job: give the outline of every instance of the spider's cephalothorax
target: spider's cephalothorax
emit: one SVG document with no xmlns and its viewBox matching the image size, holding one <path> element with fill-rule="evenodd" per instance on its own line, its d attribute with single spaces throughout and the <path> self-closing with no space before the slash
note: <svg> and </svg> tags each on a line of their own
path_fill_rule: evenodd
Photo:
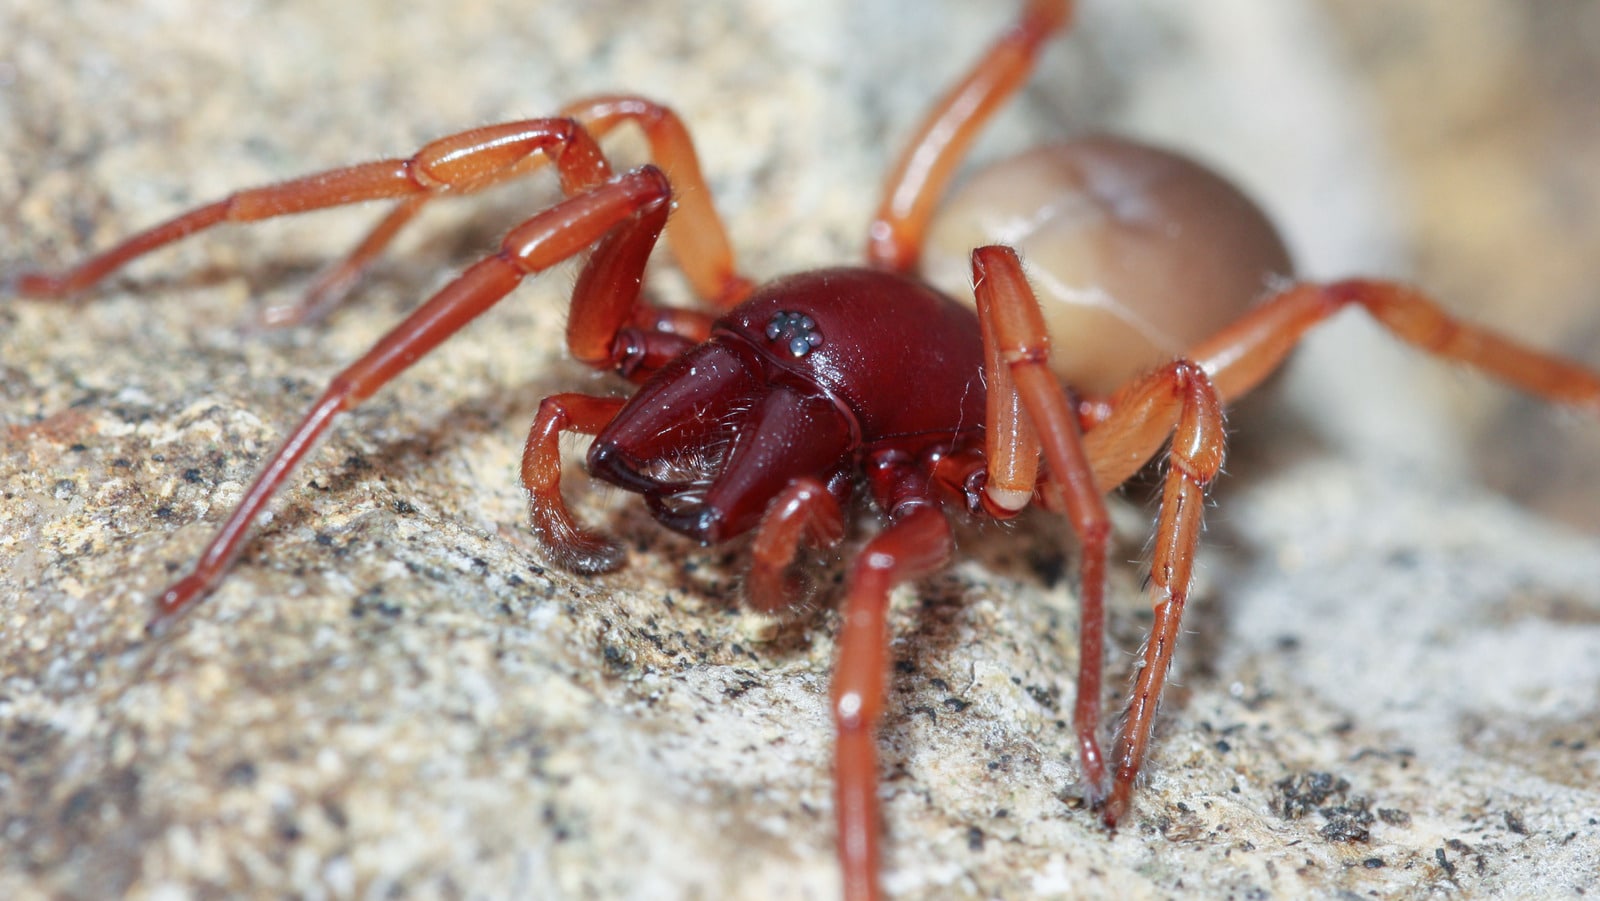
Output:
<svg viewBox="0 0 1600 901">
<path fill-rule="evenodd" d="M 709 339 L 660 369 L 625 403 L 592 443 L 587 460 L 590 474 L 645 496 L 659 522 L 703 542 L 714 543 L 742 534 L 755 526 L 774 498 L 795 479 L 815 479 L 840 503 L 846 500 L 859 467 L 877 468 L 886 456 L 921 463 L 981 441 L 984 401 L 981 342 L 974 312 L 912 279 L 895 273 L 861 268 L 840 268 L 802 273 L 765 284 L 712 325 Z M 715 469 L 684 480 L 679 459 L 716 461 Z M 955 402 L 933 405 L 922 401 L 930 390 Z"/>
</svg>

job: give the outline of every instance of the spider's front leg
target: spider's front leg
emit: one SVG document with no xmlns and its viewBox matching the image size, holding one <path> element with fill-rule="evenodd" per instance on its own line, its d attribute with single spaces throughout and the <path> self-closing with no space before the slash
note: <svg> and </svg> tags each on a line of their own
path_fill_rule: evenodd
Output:
<svg viewBox="0 0 1600 901">
<path fill-rule="evenodd" d="M 1083 544 L 1079 673 L 1074 714 L 1085 785 L 1092 803 L 1101 804 L 1103 822 L 1114 827 L 1125 812 L 1146 748 L 1179 631 L 1201 525 L 1204 489 L 1221 470 L 1224 446 L 1222 405 L 1208 375 L 1199 365 L 1181 359 L 1134 382 L 1108 402 L 1109 416 L 1085 434 L 1064 390 L 1049 368 L 1049 339 L 1036 301 L 1013 250 L 988 246 L 973 253 L 974 284 L 989 357 L 986 367 L 991 390 L 989 431 L 991 496 L 1018 508 L 1028 500 L 1019 492 L 1025 483 L 1009 485 L 1001 481 L 1009 460 L 1042 452 L 1050 471 L 1045 490 L 1061 492 L 1064 508 Z M 1156 618 L 1113 759 L 1115 768 L 1108 795 L 1106 766 L 1098 746 L 1104 626 L 1104 586 L 1109 527 L 1102 496 L 1142 468 L 1170 438 L 1171 445 L 1150 581 Z M 1015 409 L 1005 396 L 1013 393 L 1027 417 L 996 416 L 996 393 L 1002 394 L 999 410 Z M 1030 420 L 1037 435 L 1022 428 Z"/>
<path fill-rule="evenodd" d="M 635 123 L 645 134 L 652 160 L 667 173 L 683 195 L 669 238 L 681 267 L 698 294 L 722 308 L 733 305 L 749 290 L 749 281 L 737 273 L 725 228 L 713 208 L 693 144 L 679 117 L 669 108 L 635 95 L 593 97 L 567 105 L 561 117 L 508 122 L 468 130 L 432 141 L 409 158 L 374 161 L 237 192 L 142 231 L 60 273 L 23 272 L 11 284 L 24 298 L 51 299 L 80 294 L 136 259 L 169 244 L 223 224 L 248 222 L 371 201 L 398 200 L 397 204 L 348 255 L 321 273 L 297 305 L 271 309 L 262 318 L 267 325 L 283 325 L 316 320 L 333 308 L 402 229 L 433 199 L 468 194 L 530 173 L 546 163 L 554 163 L 565 195 L 591 189 L 612 177 L 612 170 L 595 140 L 623 123 Z"/>
<path fill-rule="evenodd" d="M 431 142 L 409 158 L 374 161 L 240 192 L 153 226 L 59 274 L 24 272 L 5 284 L 23 296 L 47 299 L 77 294 L 153 250 L 224 223 L 245 222 L 374 200 L 400 202 L 357 249 L 315 283 L 307 300 L 286 318 L 297 321 L 337 298 L 407 222 L 432 198 L 475 191 L 526 174 L 548 161 L 554 164 L 567 199 L 510 232 L 499 253 L 474 266 L 432 298 L 335 379 L 257 478 L 189 574 L 162 593 L 154 630 L 211 590 L 240 549 L 250 526 L 335 416 L 358 403 L 510 291 L 523 277 L 596 246 L 574 290 L 567 347 L 578 361 L 640 381 L 707 337 L 711 316 L 696 311 L 659 308 L 637 302 L 645 263 L 664 230 L 675 240 L 678 262 L 698 294 L 719 307 L 731 306 L 748 291 L 749 281 L 737 273 L 725 228 L 711 205 L 693 144 L 672 110 L 638 96 L 603 96 L 571 104 L 563 117 L 518 121 L 474 129 Z M 598 431 L 616 410 L 610 400 L 589 399 L 542 412 L 525 454 L 523 479 L 529 488 L 535 528 L 555 555 L 581 569 L 605 568 L 616 561 L 603 540 L 577 528 L 563 506 L 543 448 L 562 429 Z M 666 175 L 654 165 L 616 177 L 594 137 L 630 121 L 643 130 L 653 156 L 690 195 L 668 227 L 673 192 Z"/>
<path fill-rule="evenodd" d="M 671 204 L 671 187 L 663 172 L 648 165 L 573 196 L 527 220 L 508 234 L 499 251 L 467 269 L 377 342 L 365 355 L 336 376 L 280 449 L 275 453 L 201 556 L 191 573 L 171 586 L 158 598 L 158 613 L 150 628 L 158 629 L 211 590 L 242 547 L 245 536 L 283 483 L 337 416 L 362 401 L 505 296 L 527 275 L 538 273 L 598 243 L 580 281 L 575 303 L 579 337 L 568 341 L 573 347 L 602 344 L 607 324 L 633 316 L 645 259 L 660 233 Z M 610 298 L 608 304 L 584 304 L 580 298 L 589 293 Z"/>
<path fill-rule="evenodd" d="M 225 223 L 243 223 L 370 201 L 398 199 L 403 203 L 386 221 L 391 236 L 427 198 L 444 193 L 471 191 L 502 179 L 532 159 L 547 158 L 555 162 L 564 190 L 569 195 L 594 188 L 613 176 L 611 169 L 591 134 L 572 119 L 537 119 L 486 126 L 433 141 L 408 158 L 380 160 L 318 173 L 275 184 L 240 191 L 142 231 L 60 273 L 25 272 L 16 277 L 15 288 L 24 297 L 53 300 L 83 292 L 136 259 L 169 244 Z"/>
</svg>

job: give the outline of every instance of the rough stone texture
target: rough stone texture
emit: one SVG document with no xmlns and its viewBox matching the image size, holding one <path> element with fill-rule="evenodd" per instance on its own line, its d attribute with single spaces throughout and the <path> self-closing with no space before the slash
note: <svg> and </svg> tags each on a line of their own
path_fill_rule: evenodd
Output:
<svg viewBox="0 0 1600 901">
<path fill-rule="evenodd" d="M 824 898 L 835 895 L 825 701 L 835 613 L 825 608 L 776 624 L 737 609 L 738 549 L 702 550 L 659 532 L 636 504 L 571 479 L 574 502 L 627 541 L 631 565 L 613 577 L 580 580 L 546 567 L 527 536 L 515 470 L 524 430 L 543 394 L 614 387 L 561 358 L 564 275 L 538 280 L 346 420 L 299 476 L 221 590 L 166 640 L 143 640 L 148 599 L 184 566 L 324 380 L 548 193 L 532 184 L 437 210 L 326 327 L 244 335 L 261 306 L 286 302 L 371 219 L 366 210 L 212 234 L 141 265 L 82 304 L 0 303 L 0 897 L 134 896 Z M 1217 492 L 1190 629 L 1133 818 L 1112 838 L 1076 803 L 1070 730 L 1077 612 L 1062 574 L 1066 529 L 1044 518 L 962 534 L 962 563 L 903 594 L 896 609 L 895 688 L 884 736 L 889 887 L 900 897 L 1423 895 L 1565 896 L 1594 881 L 1600 852 L 1600 537 L 1596 429 L 1418 362 L 1354 319 L 1316 337 L 1284 383 L 1283 399 L 1242 416 L 1230 476 Z M 61 262 L 227 189 L 406 149 L 461 126 L 542 113 L 580 93 L 629 88 L 669 99 L 688 119 L 748 270 L 765 275 L 852 256 L 888 155 L 934 93 L 1000 24 L 991 3 L 451 2 L 380 3 L 16 2 L 0 11 L 0 275 L 31 261 Z M 1083 33 L 1054 51 L 1030 95 L 983 141 L 980 156 L 1074 129 L 1117 127 L 1198 150 L 1241 178 L 1278 215 L 1309 274 L 1411 274 L 1475 315 L 1599 365 L 1597 25 L 1595 4 L 1411 3 L 1215 3 L 1089 3 Z M 1112 684 L 1124 684 L 1148 617 L 1134 565 L 1117 573 Z M 1122 509 L 1120 558 L 1138 559 L 1148 517 L 1136 503 Z M 1486 492 L 1484 473 L 1541 510 Z"/>
</svg>

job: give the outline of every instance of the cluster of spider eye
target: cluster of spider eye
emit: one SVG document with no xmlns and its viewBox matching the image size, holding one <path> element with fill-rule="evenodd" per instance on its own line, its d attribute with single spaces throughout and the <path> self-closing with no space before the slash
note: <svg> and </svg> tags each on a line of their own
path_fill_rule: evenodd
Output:
<svg viewBox="0 0 1600 901">
<path fill-rule="evenodd" d="M 796 357 L 803 356 L 822 343 L 822 334 L 816 330 L 816 322 L 804 313 L 791 311 L 779 311 L 770 320 L 765 330 L 766 337 L 770 340 L 786 343 L 789 353 Z"/>
</svg>

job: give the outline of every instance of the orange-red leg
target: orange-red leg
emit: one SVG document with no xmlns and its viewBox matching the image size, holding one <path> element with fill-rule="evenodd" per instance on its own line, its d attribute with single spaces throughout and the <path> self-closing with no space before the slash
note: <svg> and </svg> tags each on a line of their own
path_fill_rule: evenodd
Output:
<svg viewBox="0 0 1600 901">
<path fill-rule="evenodd" d="M 1309 330 L 1350 305 L 1358 306 L 1400 339 L 1435 356 L 1463 363 L 1478 371 L 1544 399 L 1600 414 L 1600 373 L 1522 345 L 1454 317 L 1421 292 L 1393 282 L 1350 280 L 1323 285 L 1297 284 L 1269 298 L 1241 318 L 1185 354 L 1208 375 L 1223 405 L 1249 392 L 1275 371 Z M 1148 392 L 1145 379 L 1129 384 L 1108 399 L 1092 400 L 1079 405 L 1089 429 L 1085 438 L 1097 482 L 1107 492 L 1142 468 L 1159 448 L 1175 421 L 1164 401 Z M 1114 420 L 1119 425 L 1101 427 Z"/>
<path fill-rule="evenodd" d="M 817 547 L 829 547 L 840 541 L 844 534 L 844 517 L 838 501 L 821 481 L 810 477 L 797 477 L 768 504 L 752 545 L 752 560 L 746 583 L 746 599 L 754 609 L 771 612 L 790 608 L 805 596 L 807 587 L 788 572 L 803 541 Z"/>
<path fill-rule="evenodd" d="M 1026 82 L 1043 44 L 1068 23 L 1074 9 L 1071 0 L 1027 0 L 1017 22 L 1004 32 L 967 74 L 930 111 L 890 174 L 879 209 L 869 228 L 867 254 L 870 263 L 898 271 L 911 271 L 917 264 L 928 222 L 952 175 L 983 126 Z"/>
<path fill-rule="evenodd" d="M 21 295 L 39 298 L 57 298 L 83 291 L 133 260 L 162 246 L 223 223 L 252 221 L 374 200 L 407 199 L 434 193 L 469 191 L 501 179 L 501 174 L 537 154 L 554 159 L 564 191 L 570 195 L 597 186 L 613 175 L 592 136 L 572 119 L 531 119 L 474 129 L 431 142 L 409 159 L 382 160 L 310 175 L 282 183 L 241 191 L 141 232 L 60 274 L 22 273 L 15 284 Z"/>
<path fill-rule="evenodd" d="M 988 246 L 973 253 L 975 295 L 986 344 L 986 376 L 990 391 L 1015 390 L 1039 436 L 1033 439 L 1011 422 L 1010 404 L 992 405 L 987 428 L 1010 429 L 997 453 L 1001 472 L 1012 457 L 1044 453 L 1052 485 L 1059 489 L 1064 509 L 1083 543 L 1079 672 L 1074 717 L 1086 788 L 1095 803 L 1106 790 L 1106 764 L 1097 745 L 1102 693 L 1105 565 L 1110 526 L 1101 496 L 1141 468 L 1172 437 L 1151 581 L 1157 618 L 1113 759 L 1115 771 L 1101 816 L 1112 827 L 1125 811 L 1150 736 L 1154 715 L 1171 661 L 1200 531 L 1205 487 L 1220 470 L 1224 445 L 1222 405 L 1205 372 L 1198 365 L 1181 360 L 1140 380 L 1115 397 L 1111 417 L 1084 435 L 1070 400 L 1049 367 L 1049 339 L 1036 301 L 1013 250 Z M 1003 379 L 999 362 L 1010 372 L 1014 389 Z"/>
<path fill-rule="evenodd" d="M 994 516 L 1007 517 L 1024 508 L 1032 499 L 1038 480 L 1041 441 L 1032 421 L 1025 413 L 1010 366 L 996 331 L 993 295 L 1000 290 L 1008 304 L 1030 303 L 1032 294 L 1018 295 L 1015 281 L 983 279 L 974 279 L 981 286 L 974 291 L 985 355 L 984 370 L 986 385 L 985 441 L 984 454 L 986 478 L 980 500 L 985 510 Z M 974 256 L 975 269 L 988 266 Z M 1006 266 L 1011 264 L 1001 256 Z"/>
<path fill-rule="evenodd" d="M 427 193 L 404 198 L 343 258 L 325 268 L 315 279 L 296 303 L 267 308 L 261 315 L 259 324 L 271 328 L 313 323 L 325 318 L 347 296 L 364 274 L 399 233 L 436 195 Z"/>
<path fill-rule="evenodd" d="M 1169 445 L 1161 510 L 1156 527 L 1150 582 L 1155 619 L 1114 752 L 1115 774 L 1110 794 L 1102 809 L 1103 822 L 1114 828 L 1128 808 L 1135 781 L 1146 754 L 1160 697 L 1171 663 L 1192 576 L 1193 562 L 1201 530 L 1205 489 L 1221 470 L 1225 446 L 1222 403 L 1210 379 L 1199 365 L 1181 359 L 1134 382 L 1118 393 L 1112 416 L 1086 434 L 1085 443 L 1098 486 L 1108 492 L 1145 465 L 1165 445 Z"/>
<path fill-rule="evenodd" d="M 1573 406 L 1600 417 L 1600 373 L 1512 341 L 1490 331 L 1455 318 L 1427 296 L 1407 286 L 1385 281 L 1351 280 L 1322 285 L 1298 284 L 1266 300 L 1232 325 L 1193 348 L 1187 356 L 1201 365 L 1210 375 L 1225 403 L 1247 393 L 1275 370 L 1309 329 L 1348 306 L 1360 307 L 1396 337 L 1432 355 L 1465 364 L 1489 376 L 1552 402 Z"/>
<path fill-rule="evenodd" d="M 394 238 L 433 198 L 470 193 L 530 173 L 548 161 L 555 161 L 565 190 L 569 194 L 596 185 L 612 174 L 594 140 L 622 123 L 633 122 L 644 131 L 653 161 L 668 174 L 678 194 L 678 207 L 668 230 L 668 243 L 695 291 L 721 309 L 731 307 L 747 294 L 752 283 L 737 272 L 726 228 L 715 210 L 688 131 L 673 110 L 644 98 L 624 95 L 589 98 L 568 105 L 560 118 L 512 122 L 467 131 L 429 143 L 410 159 L 377 161 L 240 192 L 144 231 L 60 274 L 24 273 L 15 280 L 19 294 L 37 298 L 59 298 L 85 290 L 133 260 L 163 246 L 219 224 L 252 221 L 365 201 L 399 198 L 399 202 L 349 254 L 319 275 L 298 304 L 267 310 L 262 323 L 274 326 L 314 321 L 335 307 Z"/>
<path fill-rule="evenodd" d="M 1358 306 L 1400 339 L 1438 357 L 1458 361 L 1537 396 L 1600 414 L 1600 373 L 1526 347 L 1451 316 L 1429 298 L 1405 286 L 1382 281 L 1352 280 L 1323 285 L 1298 284 L 1272 297 L 1238 321 L 1191 350 L 1192 363 L 1183 360 L 1127 386 L 1106 401 L 1083 405 L 1097 421 L 1084 438 L 1098 486 L 1108 491 L 1144 466 L 1172 433 L 1170 461 L 1152 571 L 1156 618 L 1115 753 L 1116 774 L 1112 792 L 1101 814 L 1112 826 L 1126 813 L 1139 769 L 1146 752 L 1154 717 L 1179 630 L 1194 548 L 1198 538 L 1203 488 L 1219 469 L 1224 446 L 1220 406 L 1248 392 L 1274 371 L 1311 328 L 1347 306 Z"/>
<path fill-rule="evenodd" d="M 536 539 L 566 570 L 587 573 L 604 572 L 616 568 L 622 560 L 622 551 L 615 541 L 579 526 L 571 515 L 561 495 L 560 480 L 562 465 L 559 440 L 562 433 L 573 432 L 592 436 L 598 434 L 626 403 L 622 398 L 604 398 L 567 392 L 543 399 L 526 442 L 521 464 L 521 480 L 529 494 L 530 520 Z"/>
<path fill-rule="evenodd" d="M 1098 739 L 1103 661 L 1105 573 L 1111 527 L 1100 486 L 1096 482 L 1074 407 L 1049 366 L 1049 338 L 1035 296 L 1027 283 L 1014 250 L 993 245 L 973 251 L 974 292 L 986 344 L 986 375 L 992 399 L 987 427 L 1000 434 L 1000 444 L 991 463 L 991 479 L 1003 480 L 1008 462 L 1043 453 L 1053 488 L 1059 491 L 1063 508 L 1082 544 L 1081 583 L 1080 662 L 1074 716 L 1085 788 L 1094 802 L 1105 792 L 1107 774 Z M 1036 436 L 1028 434 L 1008 416 L 996 418 L 992 394 L 1011 382 Z M 1006 494 L 993 499 L 1005 505 Z M 1010 409 L 1009 401 L 998 409 Z"/>
<path fill-rule="evenodd" d="M 645 134 L 652 162 L 665 171 L 673 185 L 677 205 L 665 236 L 671 251 L 695 292 L 719 309 L 728 309 L 740 302 L 754 284 L 737 272 L 733 253 L 724 224 L 716 212 L 689 133 L 676 113 L 667 107 L 638 96 L 616 95 L 589 98 L 567 105 L 562 113 L 575 117 L 599 138 L 621 123 L 634 122 Z"/>
<path fill-rule="evenodd" d="M 600 241 L 587 270 L 602 270 L 595 282 L 636 297 L 644 259 L 670 204 L 671 190 L 664 174 L 649 165 L 570 198 L 533 217 L 507 234 L 500 251 L 467 269 L 382 338 L 370 351 L 335 377 L 281 449 L 271 459 L 199 559 L 193 571 L 162 593 L 152 628 L 158 628 L 208 592 L 242 547 L 245 535 L 287 477 L 338 414 L 358 404 L 510 292 L 526 275 L 540 272 Z M 629 274 L 609 264 L 615 257 L 634 261 L 641 268 Z M 655 223 L 654 231 L 636 226 L 641 222 Z M 612 241 L 607 236 L 628 235 L 630 240 Z"/>
<path fill-rule="evenodd" d="M 887 615 L 890 591 L 895 585 L 928 574 L 943 565 L 951 552 L 951 531 L 942 511 L 930 501 L 902 505 L 903 512 L 867 544 L 852 569 L 838 641 L 839 651 L 832 687 L 832 709 L 836 732 L 835 767 L 835 808 L 845 896 L 850 901 L 868 901 L 879 898 L 880 830 L 876 729 L 884 708 L 889 666 Z"/>
<path fill-rule="evenodd" d="M 641 97 L 623 95 L 588 98 L 566 105 L 561 114 L 577 119 L 597 140 L 621 123 L 633 122 L 645 133 L 651 161 L 668 173 L 678 197 L 678 207 L 667 231 L 667 243 L 696 293 L 721 309 L 733 306 L 747 293 L 752 283 L 736 272 L 733 252 L 724 225 L 715 210 L 689 134 L 674 110 Z M 404 200 L 373 229 L 348 256 L 321 273 L 298 304 L 268 310 L 263 322 L 273 326 L 303 323 L 321 318 L 337 305 L 405 225 L 437 194 L 426 194 Z M 474 184 L 473 191 L 531 173 L 547 160 L 536 155 L 498 172 L 495 178 Z"/>
</svg>

